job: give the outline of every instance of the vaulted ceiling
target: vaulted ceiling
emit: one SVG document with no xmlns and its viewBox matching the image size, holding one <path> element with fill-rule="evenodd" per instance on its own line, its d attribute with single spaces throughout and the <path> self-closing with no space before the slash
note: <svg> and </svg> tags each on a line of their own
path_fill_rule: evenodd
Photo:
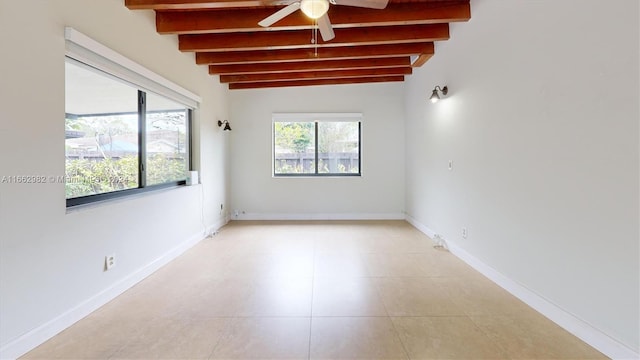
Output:
<svg viewBox="0 0 640 360">
<path fill-rule="evenodd" d="M 405 76 L 410 76 L 413 68 L 421 66 L 435 54 L 434 42 L 449 40 L 449 22 L 464 22 L 470 19 L 470 0 L 391 0 L 383 10 L 331 4 L 328 13 L 336 37 L 326 43 L 318 33 L 314 44 L 313 40 L 315 24 L 299 10 L 268 27 L 260 27 L 257 23 L 296 0 L 125 0 L 125 4 L 130 10 L 147 9 L 156 10 L 156 30 L 161 34 L 173 34 L 179 36 L 179 51 L 194 52 L 196 64 L 209 67 L 209 75 L 219 75 L 221 83 L 228 83 L 229 89 L 241 89 L 296 86 L 404 81 Z"/>
</svg>

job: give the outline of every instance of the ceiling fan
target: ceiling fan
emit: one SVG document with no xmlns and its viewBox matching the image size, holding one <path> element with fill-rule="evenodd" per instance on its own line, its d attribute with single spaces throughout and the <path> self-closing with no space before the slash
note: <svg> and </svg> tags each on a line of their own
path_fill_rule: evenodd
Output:
<svg viewBox="0 0 640 360">
<path fill-rule="evenodd" d="M 293 2 L 264 19 L 257 24 L 263 27 L 269 27 L 280 20 L 300 9 L 306 15 L 310 18 L 316 21 L 322 38 L 325 42 L 332 40 L 335 36 L 330 20 L 327 13 L 330 4 L 337 5 L 344 5 L 358 7 L 377 9 L 383 9 L 387 6 L 388 0 L 298 0 Z"/>
</svg>

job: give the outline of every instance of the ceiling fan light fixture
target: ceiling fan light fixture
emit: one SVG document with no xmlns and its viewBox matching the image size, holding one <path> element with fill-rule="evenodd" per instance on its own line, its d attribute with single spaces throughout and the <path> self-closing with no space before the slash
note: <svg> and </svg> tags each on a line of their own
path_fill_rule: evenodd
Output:
<svg viewBox="0 0 640 360">
<path fill-rule="evenodd" d="M 312 19 L 317 19 L 321 17 L 326 14 L 329 8 L 329 0 L 301 0 L 300 7 L 303 13 Z"/>
</svg>

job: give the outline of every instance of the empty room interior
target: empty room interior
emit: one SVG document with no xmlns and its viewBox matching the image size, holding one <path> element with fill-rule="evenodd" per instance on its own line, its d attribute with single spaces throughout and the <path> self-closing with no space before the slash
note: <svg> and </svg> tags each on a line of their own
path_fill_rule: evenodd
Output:
<svg viewBox="0 0 640 360">
<path fill-rule="evenodd" d="M 334 0 L 273 1 L 269 0 L 0 0 L 1 85 L 0 156 L 0 359 L 639 359 L 640 349 L 640 6 L 637 0 Z"/>
</svg>

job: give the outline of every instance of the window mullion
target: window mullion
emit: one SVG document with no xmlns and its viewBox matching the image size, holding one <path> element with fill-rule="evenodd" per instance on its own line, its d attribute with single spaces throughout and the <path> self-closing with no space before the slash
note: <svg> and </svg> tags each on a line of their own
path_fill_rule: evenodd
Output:
<svg viewBox="0 0 640 360">
<path fill-rule="evenodd" d="M 139 129 L 138 138 L 139 160 L 139 187 L 142 188 L 146 187 L 146 171 L 147 167 L 146 160 L 146 93 L 139 90 L 138 93 L 138 125 Z"/>
<path fill-rule="evenodd" d="M 361 122 L 358 122 L 358 174 L 361 175 L 361 171 L 362 169 L 361 165 L 362 159 L 362 135 Z"/>
<path fill-rule="evenodd" d="M 319 155 L 318 144 L 318 129 L 319 129 L 318 125 L 318 121 L 315 121 L 315 147 L 314 145 L 315 151 L 315 162 L 314 160 L 315 166 L 315 175 L 317 175 L 319 174 L 318 169 Z"/>
<path fill-rule="evenodd" d="M 186 135 L 188 143 L 188 150 L 187 157 L 188 155 L 187 168 L 189 171 L 194 170 L 193 165 L 193 158 L 192 154 L 193 146 L 193 137 L 191 132 L 193 119 L 193 112 L 191 109 L 187 109 L 186 112 L 187 117 L 186 122 Z"/>
</svg>

